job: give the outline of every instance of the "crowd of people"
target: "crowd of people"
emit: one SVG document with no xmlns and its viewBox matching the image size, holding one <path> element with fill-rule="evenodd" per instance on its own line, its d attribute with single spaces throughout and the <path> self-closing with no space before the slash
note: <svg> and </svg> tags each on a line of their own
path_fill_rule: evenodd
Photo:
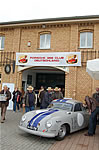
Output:
<svg viewBox="0 0 99 150">
<path fill-rule="evenodd" d="M 39 91 L 38 96 L 38 97 L 40 105 L 40 109 L 44 109 L 48 107 L 48 106 L 51 102 L 52 100 L 57 99 L 61 99 L 63 98 L 63 94 L 62 93 L 58 87 L 55 87 L 55 89 L 53 89 L 50 87 L 49 86 L 46 90 L 42 85 Z M 32 86 L 29 86 L 27 89 L 27 91 L 24 96 L 23 101 L 23 107 L 25 107 L 25 111 L 27 112 L 31 110 L 34 110 L 35 106 L 36 97 L 35 95 L 35 91 L 34 91 Z"/>
<path fill-rule="evenodd" d="M 27 112 L 31 111 L 35 109 L 36 100 L 38 97 L 40 105 L 40 109 L 46 109 L 51 102 L 53 100 L 57 99 L 61 99 L 63 98 L 63 94 L 61 90 L 61 88 L 56 87 L 54 88 L 48 87 L 46 90 L 42 85 L 39 91 L 37 96 L 36 96 L 34 88 L 31 86 L 30 85 L 27 89 L 27 90 L 25 93 L 22 89 L 21 93 L 16 86 L 12 94 L 13 107 L 13 111 L 15 112 L 17 111 L 15 110 L 20 111 L 20 107 L 21 107 L 25 108 L 25 112 Z M 93 97 L 86 96 L 85 98 L 85 102 L 84 107 L 87 107 L 89 111 L 90 116 L 89 121 L 89 126 L 88 133 L 85 134 L 85 136 L 93 136 L 95 134 L 97 121 L 97 117 L 99 114 L 99 88 L 96 88 L 96 92 L 91 96 Z M 9 101 L 11 98 L 11 93 L 8 87 L 5 85 L 0 93 L 0 94 L 4 94 L 6 98 L 6 101 L 0 102 L 1 112 L 1 123 L 4 123 L 6 112 L 7 106 L 9 105 Z"/>
<path fill-rule="evenodd" d="M 48 107 L 48 106 L 51 102 L 52 100 L 57 99 L 63 98 L 63 95 L 60 88 L 56 87 L 53 89 L 50 87 L 49 86 L 46 90 L 42 85 L 41 87 L 37 95 L 38 96 L 36 96 L 34 88 L 32 86 L 28 86 L 27 90 L 25 93 L 24 90 L 20 91 L 19 90 L 16 86 L 14 90 L 12 93 L 12 96 L 10 90 L 6 85 L 2 88 L 4 89 L 0 92 L 0 94 L 4 94 L 6 98 L 6 101 L 0 101 L 1 113 L 1 123 L 4 123 L 6 112 L 7 106 L 9 105 L 9 101 L 12 97 L 13 105 L 13 112 L 20 111 L 20 107 L 25 108 L 25 112 L 28 112 L 34 110 L 37 102 L 36 98 L 37 99 L 39 99 L 40 107 L 40 109 L 44 109 Z"/>
</svg>

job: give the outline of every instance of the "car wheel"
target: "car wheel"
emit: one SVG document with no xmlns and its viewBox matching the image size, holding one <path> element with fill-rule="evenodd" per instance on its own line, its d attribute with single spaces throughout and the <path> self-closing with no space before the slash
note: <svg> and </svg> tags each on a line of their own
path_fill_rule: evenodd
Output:
<svg viewBox="0 0 99 150">
<path fill-rule="evenodd" d="M 58 140 L 63 140 L 66 135 L 66 125 L 61 125 L 59 130 L 58 133 L 57 137 L 55 138 Z"/>
</svg>

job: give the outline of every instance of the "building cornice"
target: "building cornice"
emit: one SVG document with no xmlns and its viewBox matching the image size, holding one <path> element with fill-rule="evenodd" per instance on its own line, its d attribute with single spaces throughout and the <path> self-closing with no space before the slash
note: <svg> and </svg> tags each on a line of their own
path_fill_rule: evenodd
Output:
<svg viewBox="0 0 99 150">
<path fill-rule="evenodd" d="M 38 25 L 47 24 L 45 25 L 56 24 L 62 24 L 60 23 L 64 24 L 67 23 L 65 24 L 83 23 L 90 22 L 95 23 L 99 22 L 99 15 L 94 15 L 96 16 L 83 16 L 69 17 L 55 18 L 43 19 L 29 20 L 18 21 L 6 22 L 1 22 L 0 24 L 0 28 L 11 27 L 20 27 L 27 26 Z"/>
</svg>

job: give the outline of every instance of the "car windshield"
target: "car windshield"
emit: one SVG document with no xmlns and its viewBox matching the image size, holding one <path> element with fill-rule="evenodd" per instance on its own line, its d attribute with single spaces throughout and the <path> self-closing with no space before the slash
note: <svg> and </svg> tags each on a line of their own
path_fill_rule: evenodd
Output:
<svg viewBox="0 0 99 150">
<path fill-rule="evenodd" d="M 63 110 L 72 111 L 73 105 L 69 103 L 63 103 L 57 102 L 53 102 L 47 107 L 50 108 L 58 108 Z"/>
</svg>

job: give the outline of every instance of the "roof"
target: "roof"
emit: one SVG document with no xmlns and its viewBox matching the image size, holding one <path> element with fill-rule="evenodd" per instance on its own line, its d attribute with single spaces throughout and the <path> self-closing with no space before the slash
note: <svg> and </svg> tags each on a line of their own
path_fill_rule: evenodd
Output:
<svg viewBox="0 0 99 150">
<path fill-rule="evenodd" d="M 67 102 L 68 104 L 68 102 L 72 104 L 79 103 L 83 103 L 81 101 L 75 100 L 71 98 L 65 98 L 61 99 L 58 99 L 51 101 L 54 102 L 58 103 L 56 102 L 63 103 Z"/>
<path fill-rule="evenodd" d="M 0 25 L 3 25 L 1 26 L 6 25 L 13 25 L 13 26 L 17 24 L 19 25 L 22 24 L 31 24 L 29 23 L 34 24 L 44 23 L 48 22 L 46 23 L 55 22 L 61 22 L 66 21 L 70 22 L 70 21 L 85 20 L 98 20 L 99 22 L 99 15 L 91 15 L 87 16 L 79 16 L 67 17 L 53 18 L 40 19 L 30 20 L 22 20 L 18 21 L 4 22 L 0 22 Z"/>
</svg>

